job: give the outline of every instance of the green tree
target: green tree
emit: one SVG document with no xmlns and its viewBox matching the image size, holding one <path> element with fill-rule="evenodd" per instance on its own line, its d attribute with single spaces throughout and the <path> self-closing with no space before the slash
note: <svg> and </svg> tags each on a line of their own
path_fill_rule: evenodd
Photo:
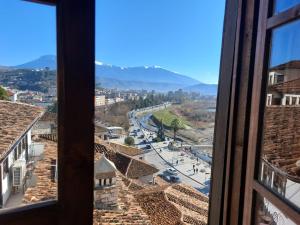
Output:
<svg viewBox="0 0 300 225">
<path fill-rule="evenodd" d="M 165 141 L 165 136 L 164 131 L 163 122 L 162 119 L 159 128 L 158 126 L 157 139 L 156 138 L 157 142 L 164 141 Z"/>
<path fill-rule="evenodd" d="M 176 119 L 173 119 L 171 123 L 171 127 L 174 133 L 174 140 L 176 140 L 176 134 L 177 132 L 180 128 L 180 122 L 178 118 L 174 118 Z"/>
<path fill-rule="evenodd" d="M 9 100 L 8 94 L 6 90 L 0 86 L 0 100 Z"/>
<path fill-rule="evenodd" d="M 127 137 L 126 137 L 124 141 L 125 143 L 125 144 L 130 146 L 134 145 L 135 141 L 133 140 L 135 139 L 129 136 Z"/>
</svg>

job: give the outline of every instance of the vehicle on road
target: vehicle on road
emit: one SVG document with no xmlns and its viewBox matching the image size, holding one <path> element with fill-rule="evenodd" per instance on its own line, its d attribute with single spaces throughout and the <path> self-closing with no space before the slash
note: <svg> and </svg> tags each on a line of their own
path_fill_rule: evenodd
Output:
<svg viewBox="0 0 300 225">
<path fill-rule="evenodd" d="M 159 174 L 158 176 L 160 177 L 166 181 L 172 183 L 177 183 L 181 182 L 181 180 L 178 176 L 174 175 Z"/>
<path fill-rule="evenodd" d="M 178 174 L 177 170 L 176 170 L 173 168 L 167 168 L 164 172 L 164 173 L 172 175 L 177 175 Z"/>
<path fill-rule="evenodd" d="M 146 149 L 151 149 L 151 147 L 148 143 L 146 146 Z"/>
</svg>

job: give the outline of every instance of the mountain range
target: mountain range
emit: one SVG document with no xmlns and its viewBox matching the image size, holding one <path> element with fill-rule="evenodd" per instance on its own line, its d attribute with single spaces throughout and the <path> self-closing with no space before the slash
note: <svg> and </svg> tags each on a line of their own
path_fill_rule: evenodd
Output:
<svg viewBox="0 0 300 225">
<path fill-rule="evenodd" d="M 96 84 L 99 86 L 107 88 L 117 88 L 123 90 L 129 89 L 142 90 L 152 90 L 164 92 L 169 91 L 173 91 L 181 88 L 186 91 L 200 92 L 200 94 L 207 95 L 216 95 L 217 91 L 217 85 L 213 84 L 206 84 L 187 76 L 164 69 L 158 66 L 121 67 L 105 64 L 96 60 L 95 64 Z M 57 64 L 55 55 L 44 55 L 37 59 L 15 66 L 9 68 L 12 69 L 43 69 L 47 67 L 51 70 L 56 70 L 56 66 Z"/>
</svg>

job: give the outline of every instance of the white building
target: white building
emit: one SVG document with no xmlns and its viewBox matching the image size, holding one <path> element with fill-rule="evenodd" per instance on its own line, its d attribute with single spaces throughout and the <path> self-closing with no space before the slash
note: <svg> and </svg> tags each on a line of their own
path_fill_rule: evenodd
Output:
<svg viewBox="0 0 300 225">
<path fill-rule="evenodd" d="M 98 106 L 104 106 L 106 104 L 105 95 L 99 95 L 95 96 L 95 104 L 96 108 Z"/>
<path fill-rule="evenodd" d="M 0 173 L 0 208 L 4 207 L 11 194 L 21 191 L 24 183 L 24 179 L 26 172 L 26 163 L 30 160 L 32 142 L 31 139 L 31 131 L 34 124 L 42 114 L 42 109 L 30 105 L 5 101 L 0 101 Z"/>
<path fill-rule="evenodd" d="M 111 98 L 107 98 L 105 101 L 106 106 L 107 105 L 110 105 L 116 103 L 115 99 Z"/>
</svg>

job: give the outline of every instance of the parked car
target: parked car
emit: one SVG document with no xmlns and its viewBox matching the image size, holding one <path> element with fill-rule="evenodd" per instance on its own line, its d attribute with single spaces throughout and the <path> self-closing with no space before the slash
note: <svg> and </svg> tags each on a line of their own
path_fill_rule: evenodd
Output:
<svg viewBox="0 0 300 225">
<path fill-rule="evenodd" d="M 172 175 L 170 177 L 170 181 L 173 183 L 177 183 L 181 182 L 180 178 L 178 176 Z"/>
<path fill-rule="evenodd" d="M 158 174 L 160 175 L 157 175 L 166 181 L 172 183 L 177 183 L 181 182 L 180 178 L 178 176 L 174 175 Z"/>
<path fill-rule="evenodd" d="M 173 168 L 167 168 L 164 172 L 164 173 L 172 175 L 177 175 L 178 173 L 176 172 L 178 171 Z"/>
<path fill-rule="evenodd" d="M 148 143 L 146 146 L 146 149 L 151 149 L 151 147 Z"/>
</svg>

